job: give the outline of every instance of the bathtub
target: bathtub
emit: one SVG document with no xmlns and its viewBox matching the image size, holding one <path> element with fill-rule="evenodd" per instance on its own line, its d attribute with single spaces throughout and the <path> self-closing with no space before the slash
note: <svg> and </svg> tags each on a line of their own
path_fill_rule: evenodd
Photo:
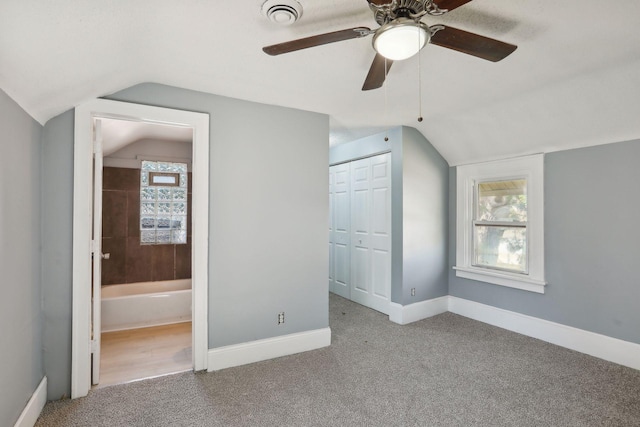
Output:
<svg viewBox="0 0 640 427">
<path fill-rule="evenodd" d="M 170 324 L 191 321 L 192 317 L 191 313 L 192 301 L 191 279 L 169 281 L 120 284 L 103 286 L 101 290 L 102 295 L 101 302 L 101 325 L 102 332 L 106 332 Z"/>
</svg>

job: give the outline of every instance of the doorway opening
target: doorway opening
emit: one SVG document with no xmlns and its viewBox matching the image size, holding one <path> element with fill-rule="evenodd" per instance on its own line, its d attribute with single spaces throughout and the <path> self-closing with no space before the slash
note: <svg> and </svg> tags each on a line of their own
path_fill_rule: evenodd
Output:
<svg viewBox="0 0 640 427">
<path fill-rule="evenodd" d="M 205 114 L 106 100 L 95 100 L 76 108 L 74 155 L 74 205 L 72 347 L 71 398 L 85 396 L 93 384 L 100 383 L 100 365 L 102 349 L 102 269 L 109 261 L 109 280 L 114 280 L 113 275 L 125 275 L 122 285 L 132 285 L 141 271 L 150 270 L 159 277 L 172 275 L 173 279 L 164 282 L 183 282 L 190 268 L 192 290 L 184 303 L 191 311 L 192 325 L 177 333 L 174 328 L 171 334 L 182 336 L 182 348 L 179 352 L 188 369 L 204 370 L 207 366 L 208 215 L 209 117 Z M 127 235 L 120 238 L 132 237 L 130 242 L 120 242 L 121 247 L 111 246 L 115 251 L 109 252 L 108 244 L 103 244 L 102 191 L 104 169 L 105 125 L 116 122 L 128 124 L 130 128 L 169 128 L 191 134 L 191 177 L 193 198 L 190 214 L 179 191 L 169 194 L 170 201 L 161 208 L 169 208 L 169 216 L 163 209 L 153 223 L 153 231 L 165 248 L 156 251 L 156 264 L 150 268 L 141 259 L 139 247 L 147 245 L 146 252 L 153 252 L 149 245 L 140 243 L 152 233 L 144 227 L 143 217 L 130 218 L 128 213 L 119 215 L 121 223 L 126 220 Z M 185 250 L 186 246 L 166 244 L 166 237 L 187 238 L 187 219 L 191 219 L 191 250 Z M 140 205 L 133 213 L 142 208 L 145 197 L 140 189 L 126 193 L 127 203 Z M 150 292 L 162 301 L 169 294 L 180 294 L 184 289 L 170 290 L 163 288 L 161 292 Z M 174 183 L 187 182 L 187 169 L 173 171 Z M 136 254 L 137 258 L 127 266 L 123 253 L 130 247 Z M 130 316 L 130 325 L 119 328 L 131 331 L 145 325 L 135 324 L 141 320 Z M 177 314 L 172 321 L 159 321 L 172 324 L 187 323 L 183 315 Z M 169 184 L 171 173 L 158 173 L 158 182 Z M 125 307 L 120 313 L 135 314 L 140 310 Z M 105 230 L 115 225 L 106 223 L 115 219 L 110 215 L 105 221 Z M 143 172 L 135 170 L 141 189 Z M 142 161 L 137 158 L 118 161 L 135 163 Z M 165 167 L 169 162 L 165 159 L 155 159 Z M 153 361 L 147 360 L 142 363 L 149 369 Z M 115 298 L 131 299 L 131 295 L 120 295 Z M 121 335 L 134 335 L 130 332 L 119 331 Z M 161 202 L 156 198 L 153 202 L 157 207 Z M 185 256 L 175 256 L 181 250 Z M 145 340 L 139 335 L 138 344 Z M 145 284 L 136 282 L 136 288 Z M 152 332 L 150 326 L 145 332 Z M 112 160 L 107 160 L 107 168 Z M 187 347 L 191 347 L 190 356 Z"/>
<path fill-rule="evenodd" d="M 101 249 L 102 253 L 100 281 L 100 352 L 92 356 L 101 358 L 94 367 L 100 374 L 92 373 L 94 387 L 101 387 L 179 372 L 192 369 L 191 273 L 192 213 L 192 128 L 101 118 L 100 122 L 103 160 Z"/>
</svg>

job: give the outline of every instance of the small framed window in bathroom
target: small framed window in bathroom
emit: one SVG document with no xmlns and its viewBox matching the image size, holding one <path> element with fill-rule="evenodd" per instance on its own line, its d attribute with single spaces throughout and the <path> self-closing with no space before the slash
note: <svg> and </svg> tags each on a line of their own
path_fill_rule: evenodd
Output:
<svg viewBox="0 0 640 427">
<path fill-rule="evenodd" d="M 142 161 L 141 168 L 140 203 L 140 241 L 142 245 L 163 244 L 187 244 L 187 199 L 188 195 L 187 182 L 188 176 L 186 163 L 179 163 L 148 161 Z"/>
</svg>

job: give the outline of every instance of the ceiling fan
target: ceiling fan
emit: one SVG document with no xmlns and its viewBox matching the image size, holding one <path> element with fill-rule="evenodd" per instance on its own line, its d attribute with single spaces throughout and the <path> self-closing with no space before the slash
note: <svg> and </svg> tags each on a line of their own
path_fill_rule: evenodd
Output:
<svg viewBox="0 0 640 427">
<path fill-rule="evenodd" d="M 357 27 L 313 36 L 264 47 L 263 51 L 270 55 L 278 55 L 316 46 L 373 35 L 373 44 L 376 54 L 362 88 L 363 91 L 379 88 L 382 86 L 394 60 L 406 59 L 416 54 L 428 43 L 451 49 L 493 62 L 502 60 L 514 51 L 517 46 L 448 26 L 438 24 L 429 26 L 420 21 L 425 15 L 439 16 L 471 1 L 472 0 L 367 0 L 376 20 L 380 27 L 374 30 L 366 27 Z"/>
</svg>

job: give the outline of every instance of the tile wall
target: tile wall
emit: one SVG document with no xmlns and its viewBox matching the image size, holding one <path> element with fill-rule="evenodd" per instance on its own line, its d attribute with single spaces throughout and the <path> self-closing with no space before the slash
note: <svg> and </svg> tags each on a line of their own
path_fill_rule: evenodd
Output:
<svg viewBox="0 0 640 427">
<path fill-rule="evenodd" d="M 188 201 L 187 244 L 149 245 L 140 245 L 140 169 L 105 167 L 103 175 L 103 227 L 102 252 L 111 256 L 102 262 L 102 284 L 104 285 L 191 278 L 191 172 L 188 177 Z"/>
</svg>

